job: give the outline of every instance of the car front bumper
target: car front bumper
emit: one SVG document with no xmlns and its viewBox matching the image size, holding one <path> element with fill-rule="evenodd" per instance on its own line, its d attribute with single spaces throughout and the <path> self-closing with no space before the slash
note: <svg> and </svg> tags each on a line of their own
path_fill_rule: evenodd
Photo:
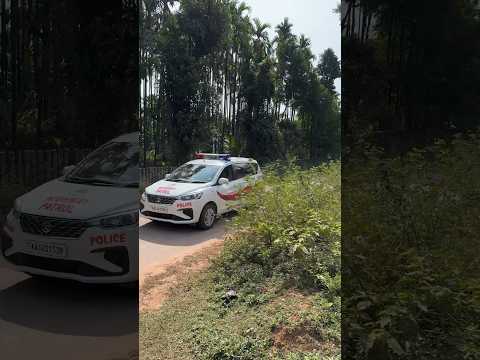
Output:
<svg viewBox="0 0 480 360">
<path fill-rule="evenodd" d="M 198 201 L 185 202 L 177 201 L 169 205 L 160 205 L 143 200 L 140 203 L 140 211 L 141 215 L 148 219 L 176 224 L 193 224 L 198 222 L 202 206 Z"/>
<path fill-rule="evenodd" d="M 133 225 L 115 229 L 87 228 L 79 238 L 69 238 L 51 237 L 23 232 L 22 228 L 18 219 L 9 219 L 8 223 L 0 232 L 0 257 L 3 265 L 12 269 L 28 273 L 78 281 L 85 283 L 126 283 L 138 281 L 138 225 Z M 60 257 L 35 251 L 31 247 L 31 243 L 42 244 L 54 244 L 65 250 Z"/>
</svg>

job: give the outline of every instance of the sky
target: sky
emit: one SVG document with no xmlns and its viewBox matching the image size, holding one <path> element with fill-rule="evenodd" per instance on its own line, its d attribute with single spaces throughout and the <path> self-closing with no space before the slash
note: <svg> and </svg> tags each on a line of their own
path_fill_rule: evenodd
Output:
<svg viewBox="0 0 480 360">
<path fill-rule="evenodd" d="M 328 48 L 332 48 L 339 58 L 341 58 L 341 35 L 339 14 L 333 12 L 340 0 L 243 0 L 250 8 L 250 16 L 253 18 L 257 17 L 263 22 L 271 25 L 270 33 L 272 38 L 275 27 L 282 22 L 285 17 L 288 17 L 293 26 L 293 32 L 298 35 L 303 34 L 310 38 L 312 51 L 318 58 L 323 51 Z M 340 92 L 340 78 L 336 82 L 337 91 Z"/>
</svg>

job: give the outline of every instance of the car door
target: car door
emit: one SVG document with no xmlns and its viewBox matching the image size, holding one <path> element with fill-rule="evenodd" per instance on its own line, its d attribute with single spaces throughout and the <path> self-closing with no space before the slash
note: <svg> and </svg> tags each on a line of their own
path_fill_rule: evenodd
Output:
<svg viewBox="0 0 480 360">
<path fill-rule="evenodd" d="M 236 193 L 236 187 L 237 185 L 234 180 L 233 165 L 229 165 L 224 168 L 218 179 L 225 178 L 229 180 L 228 184 L 219 185 L 217 180 L 216 188 L 218 207 L 218 212 L 221 214 L 232 210 L 236 205 L 238 203 Z"/>
<path fill-rule="evenodd" d="M 249 192 L 255 184 L 260 178 L 260 176 L 258 172 L 258 166 L 254 163 L 247 163 L 243 165 L 245 170 L 244 185 L 243 192 Z"/>
<path fill-rule="evenodd" d="M 238 197 L 245 189 L 245 188 L 249 186 L 250 179 L 249 178 L 251 172 L 249 168 L 248 163 L 239 163 L 233 165 L 233 172 L 235 187 Z"/>
</svg>

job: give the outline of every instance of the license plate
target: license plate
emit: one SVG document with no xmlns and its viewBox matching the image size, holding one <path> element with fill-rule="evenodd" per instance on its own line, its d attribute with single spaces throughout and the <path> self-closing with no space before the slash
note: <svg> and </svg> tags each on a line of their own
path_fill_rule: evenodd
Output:
<svg viewBox="0 0 480 360">
<path fill-rule="evenodd" d="M 67 247 L 61 244 L 41 242 L 35 241 L 31 241 L 27 243 L 27 251 L 35 255 L 40 255 L 50 257 L 61 258 L 65 258 L 67 254 Z"/>
<path fill-rule="evenodd" d="M 154 211 L 162 213 L 168 213 L 168 207 L 164 206 L 163 206 L 152 204 L 151 206 Z"/>
</svg>

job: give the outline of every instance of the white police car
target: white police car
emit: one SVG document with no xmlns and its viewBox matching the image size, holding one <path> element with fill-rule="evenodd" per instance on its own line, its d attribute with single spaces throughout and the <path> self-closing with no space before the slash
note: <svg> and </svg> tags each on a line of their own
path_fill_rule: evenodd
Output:
<svg viewBox="0 0 480 360">
<path fill-rule="evenodd" d="M 181 166 L 161 180 L 147 187 L 142 195 L 140 208 L 143 216 L 152 220 L 180 224 L 197 224 L 202 229 L 212 228 L 217 217 L 231 211 L 239 206 L 239 197 L 242 192 L 248 192 L 254 183 L 262 177 L 262 173 L 257 161 L 249 158 L 237 157 L 231 157 L 227 154 L 214 154 L 196 153 L 196 159 Z"/>
<path fill-rule="evenodd" d="M 1 234 L 1 245 L 0 252 L 4 265 L 30 274 L 69 279 L 90 283 L 130 283 L 138 281 L 138 192 L 139 174 L 138 165 L 139 155 L 138 132 L 121 136 L 109 142 L 90 154 L 78 164 L 64 169 L 65 175 L 42 185 L 18 198 L 7 219 Z"/>
</svg>

